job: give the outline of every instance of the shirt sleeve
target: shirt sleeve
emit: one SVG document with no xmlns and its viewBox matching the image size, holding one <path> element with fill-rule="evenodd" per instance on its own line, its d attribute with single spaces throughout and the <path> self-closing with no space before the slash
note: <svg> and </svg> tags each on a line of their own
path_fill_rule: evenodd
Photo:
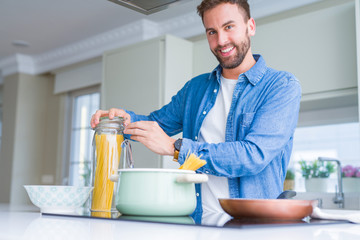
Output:
<svg viewBox="0 0 360 240">
<path fill-rule="evenodd" d="M 179 156 L 179 164 L 183 163 L 188 152 L 197 153 L 203 159 L 207 161 L 206 165 L 197 171 L 203 172 L 219 176 L 230 177 L 228 178 L 256 175 L 262 171 L 271 161 L 277 157 L 280 159 L 282 154 L 286 151 L 291 151 L 292 144 L 288 144 L 292 139 L 297 123 L 300 105 L 301 89 L 299 82 L 295 79 L 280 79 L 279 84 L 270 91 L 266 97 L 262 105 L 247 119 L 251 119 L 250 127 L 247 134 L 242 140 L 212 144 L 210 143 L 202 143 L 188 139 L 183 139 L 181 150 Z"/>
</svg>

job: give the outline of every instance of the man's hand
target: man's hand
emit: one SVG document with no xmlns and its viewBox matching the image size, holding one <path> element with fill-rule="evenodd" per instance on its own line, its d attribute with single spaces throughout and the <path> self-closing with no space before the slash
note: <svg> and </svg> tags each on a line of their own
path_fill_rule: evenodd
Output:
<svg viewBox="0 0 360 240">
<path fill-rule="evenodd" d="M 96 126 L 99 122 L 101 117 L 109 116 L 109 119 L 113 119 L 115 116 L 119 116 L 124 118 L 124 126 L 128 125 L 130 123 L 131 119 L 130 115 L 127 113 L 122 109 L 111 108 L 110 110 L 97 110 L 93 116 L 92 117 L 90 122 L 91 128 L 95 128 Z"/>
<path fill-rule="evenodd" d="M 132 139 L 138 141 L 143 144 L 148 148 L 155 153 L 162 155 L 174 155 L 174 144 L 175 140 L 167 135 L 158 124 L 157 122 L 153 121 L 139 121 L 137 122 L 130 123 L 125 127 L 124 134 L 130 134 Z"/>
</svg>

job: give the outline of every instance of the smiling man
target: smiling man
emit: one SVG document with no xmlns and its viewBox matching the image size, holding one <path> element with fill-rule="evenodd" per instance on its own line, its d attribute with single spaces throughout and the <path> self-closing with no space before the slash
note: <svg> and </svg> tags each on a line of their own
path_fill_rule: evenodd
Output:
<svg viewBox="0 0 360 240">
<path fill-rule="evenodd" d="M 250 17 L 249 6 L 247 0 L 204 0 L 197 8 L 203 22 L 210 49 L 220 63 L 213 71 L 193 78 L 172 98 L 171 102 L 146 116 L 122 109 L 98 110 L 92 117 L 91 126 L 95 128 L 101 116 L 121 116 L 126 118 L 124 133 L 131 135 L 131 139 L 139 141 L 155 153 L 174 156 L 181 165 L 190 151 L 208 162 L 198 171 L 209 175 L 209 182 L 196 186 L 198 204 L 195 213 L 210 212 L 222 212 L 217 198 L 275 198 L 281 193 L 286 172 L 292 149 L 294 131 L 297 123 L 301 93 L 300 84 L 293 75 L 287 72 L 275 70 L 267 66 L 261 55 L 252 55 L 250 38 L 255 35 L 256 28 L 254 19 Z M 183 131 L 183 138 L 175 140 L 171 136 Z"/>
<path fill-rule="evenodd" d="M 240 73 L 244 72 L 251 68 L 256 62 L 252 55 L 250 45 L 250 37 L 255 35 L 255 20 L 249 17 L 249 8 L 246 1 L 238 1 L 242 8 L 236 7 L 232 4 L 227 4 L 221 1 L 213 1 L 213 4 L 217 4 L 217 8 L 205 2 L 198 7 L 198 11 L 202 18 L 210 48 L 223 69 L 222 75 L 226 78 L 232 78 L 237 79 Z"/>
</svg>

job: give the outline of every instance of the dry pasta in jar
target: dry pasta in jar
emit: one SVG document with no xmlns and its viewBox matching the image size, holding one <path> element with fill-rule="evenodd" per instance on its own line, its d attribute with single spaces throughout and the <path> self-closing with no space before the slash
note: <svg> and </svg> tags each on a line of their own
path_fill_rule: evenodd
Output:
<svg viewBox="0 0 360 240">
<path fill-rule="evenodd" d="M 116 211 L 114 198 L 116 189 L 114 180 L 117 177 L 122 149 L 121 145 L 124 139 L 123 134 L 123 118 L 119 117 L 110 120 L 108 117 L 102 117 L 95 129 L 93 144 L 93 163 L 92 180 L 93 190 L 91 202 L 91 212 L 109 212 Z"/>
</svg>

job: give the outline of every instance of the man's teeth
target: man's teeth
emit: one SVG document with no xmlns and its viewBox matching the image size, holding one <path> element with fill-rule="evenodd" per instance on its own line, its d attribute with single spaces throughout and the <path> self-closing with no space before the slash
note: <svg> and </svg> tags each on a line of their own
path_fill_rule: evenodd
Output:
<svg viewBox="0 0 360 240">
<path fill-rule="evenodd" d="M 230 47 L 232 48 L 228 48 L 220 51 L 223 53 L 226 53 L 232 50 L 234 47 Z"/>
</svg>

